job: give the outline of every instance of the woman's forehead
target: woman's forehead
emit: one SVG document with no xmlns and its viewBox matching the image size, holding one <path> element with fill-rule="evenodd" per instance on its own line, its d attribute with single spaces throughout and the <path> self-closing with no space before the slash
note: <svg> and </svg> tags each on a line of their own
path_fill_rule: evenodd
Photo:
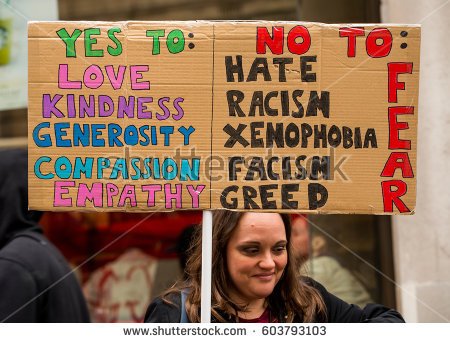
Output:
<svg viewBox="0 0 450 343">
<path fill-rule="evenodd" d="M 242 215 L 242 216 L 239 221 L 238 226 L 239 224 L 246 225 L 254 225 L 269 224 L 283 226 L 284 228 L 284 223 L 280 214 L 279 213 L 251 212 L 247 212 Z"/>
<path fill-rule="evenodd" d="M 286 235 L 284 223 L 280 215 L 276 213 L 258 213 L 248 212 L 242 216 L 233 234 L 234 238 L 241 240 L 261 240 L 262 238 L 279 239 L 285 239 Z"/>
</svg>

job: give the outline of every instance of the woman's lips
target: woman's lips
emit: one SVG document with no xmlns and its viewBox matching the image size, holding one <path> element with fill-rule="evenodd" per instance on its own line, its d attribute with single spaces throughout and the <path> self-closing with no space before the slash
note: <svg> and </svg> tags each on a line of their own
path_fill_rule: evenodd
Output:
<svg viewBox="0 0 450 343">
<path fill-rule="evenodd" d="M 271 281 L 275 274 L 274 272 L 270 273 L 260 273 L 252 276 L 260 280 L 265 281 Z"/>
</svg>

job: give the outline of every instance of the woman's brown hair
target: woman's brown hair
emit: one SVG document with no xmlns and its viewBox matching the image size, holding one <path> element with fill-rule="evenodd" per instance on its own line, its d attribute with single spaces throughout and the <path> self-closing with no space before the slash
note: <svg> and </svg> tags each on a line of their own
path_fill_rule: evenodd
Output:
<svg viewBox="0 0 450 343">
<path fill-rule="evenodd" d="M 325 306 L 318 291 L 300 279 L 299 269 L 292 255 L 292 249 L 289 242 L 287 246 L 288 261 L 283 274 L 267 301 L 270 310 L 273 317 L 280 322 L 292 322 L 297 319 L 306 322 L 311 322 L 325 317 Z M 237 321 L 237 313 L 246 310 L 232 302 L 227 291 L 232 288 L 232 282 L 228 272 L 226 253 L 228 243 L 241 217 L 247 212 L 238 212 L 223 210 L 215 210 L 213 214 L 212 261 L 211 309 L 213 317 L 219 322 Z M 200 226 L 195 234 L 190 257 L 187 264 L 187 279 L 179 282 L 166 292 L 163 298 L 167 300 L 169 294 L 188 288 L 189 292 L 186 302 L 186 311 L 190 322 L 200 322 L 201 282 L 201 231 Z M 290 242 L 291 232 L 290 214 L 280 214 L 285 226 L 287 240 Z"/>
</svg>

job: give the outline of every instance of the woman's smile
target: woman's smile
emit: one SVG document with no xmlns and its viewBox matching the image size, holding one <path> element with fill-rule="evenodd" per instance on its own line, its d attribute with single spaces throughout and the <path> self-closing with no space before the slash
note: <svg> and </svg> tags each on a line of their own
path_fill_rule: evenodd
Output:
<svg viewBox="0 0 450 343">
<path fill-rule="evenodd" d="M 272 273 L 259 273 L 252 276 L 262 281 L 271 281 L 275 276 L 275 272 L 270 272 Z"/>
</svg>

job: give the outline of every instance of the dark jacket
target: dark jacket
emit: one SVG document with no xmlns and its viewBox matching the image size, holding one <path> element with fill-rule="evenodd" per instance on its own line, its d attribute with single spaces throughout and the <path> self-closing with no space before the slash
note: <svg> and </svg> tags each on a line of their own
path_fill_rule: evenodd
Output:
<svg viewBox="0 0 450 343">
<path fill-rule="evenodd" d="M 41 214 L 33 211 L 28 211 L 27 174 L 27 156 L 26 151 L 0 151 L 0 322 L 89 322 L 89 316 L 86 303 L 78 282 L 61 253 L 44 236 L 38 222 Z"/>
<path fill-rule="evenodd" d="M 323 298 L 326 307 L 327 319 L 318 319 L 317 322 L 344 323 L 372 322 L 387 323 L 400 323 L 404 322 L 402 316 L 396 311 L 377 304 L 369 304 L 363 309 L 345 302 L 328 292 L 322 285 L 311 279 L 305 279 L 305 281 L 317 289 Z M 179 323 L 181 318 L 180 295 L 176 294 L 171 297 L 172 305 L 165 302 L 160 298 L 156 298 L 148 307 L 145 317 L 145 322 L 150 323 Z M 214 318 L 211 318 L 211 322 L 215 322 Z M 301 323 L 301 320 L 296 321 Z"/>
</svg>

